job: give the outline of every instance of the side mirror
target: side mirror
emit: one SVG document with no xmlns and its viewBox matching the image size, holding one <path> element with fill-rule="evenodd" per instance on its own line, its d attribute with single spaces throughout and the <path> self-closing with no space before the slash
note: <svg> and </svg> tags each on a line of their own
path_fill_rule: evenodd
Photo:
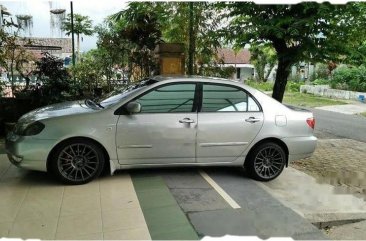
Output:
<svg viewBox="0 0 366 241">
<path fill-rule="evenodd" d="M 128 112 L 128 113 L 132 114 L 141 112 L 141 104 L 137 102 L 131 101 L 133 102 L 129 102 L 126 107 L 126 109 Z"/>
</svg>

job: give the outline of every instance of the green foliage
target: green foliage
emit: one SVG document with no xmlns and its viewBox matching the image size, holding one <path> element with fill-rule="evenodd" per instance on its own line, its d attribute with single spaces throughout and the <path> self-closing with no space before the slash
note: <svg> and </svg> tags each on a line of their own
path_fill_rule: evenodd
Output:
<svg viewBox="0 0 366 241">
<path fill-rule="evenodd" d="M 310 94 L 295 92 L 289 92 L 291 93 L 286 93 L 284 97 L 284 103 L 287 104 L 295 106 L 309 107 L 311 108 L 330 105 L 338 105 L 347 104 L 346 102 L 338 100 L 336 100 L 324 97 L 321 97 Z"/>
<path fill-rule="evenodd" d="M 201 70 L 201 74 L 204 76 L 218 77 L 221 78 L 228 78 L 232 76 L 236 71 L 237 70 L 233 67 L 227 67 L 225 68 L 213 66 L 206 66 L 208 67 L 203 67 Z"/>
<path fill-rule="evenodd" d="M 178 43 L 183 43 L 185 47 L 186 64 L 188 65 L 189 56 L 193 54 L 194 65 L 194 74 L 201 74 L 211 73 L 216 76 L 228 75 L 216 66 L 220 62 L 216 58 L 217 49 L 222 45 L 216 31 L 220 22 L 220 15 L 216 10 L 213 3 L 203 2 L 193 2 L 193 8 L 189 7 L 190 3 L 186 2 L 130 2 L 126 10 L 121 11 L 111 16 L 109 23 L 112 29 L 120 34 L 120 41 L 129 40 L 123 44 L 132 51 L 127 51 L 128 54 L 133 55 L 128 57 L 128 61 L 134 65 L 142 66 L 146 71 L 151 73 L 154 68 L 153 61 L 145 63 L 143 62 L 154 58 L 153 57 L 152 51 L 156 45 L 161 42 Z M 193 48 L 193 53 L 189 53 L 188 48 L 190 42 L 189 33 L 190 19 L 192 24 Z"/>
<path fill-rule="evenodd" d="M 289 81 L 286 87 L 286 90 L 289 92 L 300 92 L 300 86 L 304 84 L 303 82 L 297 82 Z"/>
<path fill-rule="evenodd" d="M 366 67 L 362 66 L 358 67 L 352 67 L 354 68 L 343 67 L 337 68 L 334 72 L 330 82 L 332 88 L 347 90 L 363 92 L 366 92 Z"/>
<path fill-rule="evenodd" d="M 272 82 L 260 82 L 251 80 L 251 81 L 244 82 L 248 85 L 254 88 L 264 91 L 272 91 L 274 83 Z M 295 82 L 289 81 L 287 87 L 286 85 L 286 90 L 290 92 L 299 92 L 300 90 L 300 86 L 305 83 L 301 82 Z"/>
<path fill-rule="evenodd" d="M 249 43 L 253 44 L 270 43 L 276 51 L 278 60 L 278 65 L 273 94 L 274 99 L 282 101 L 283 96 L 288 77 L 290 73 L 290 68 L 293 64 L 304 60 L 313 62 L 333 60 L 342 60 L 352 46 L 365 36 L 366 4 L 361 2 L 357 3 L 350 3 L 343 5 L 332 5 L 328 3 L 304 2 L 293 5 L 259 5 L 249 2 L 234 2 L 232 3 L 219 3 L 218 5 L 227 11 L 229 19 L 229 26 L 223 27 L 223 36 L 237 45 L 243 47 Z"/>
<path fill-rule="evenodd" d="M 349 54 L 345 55 L 345 58 L 343 62 L 349 64 L 357 66 L 363 65 L 364 67 L 366 64 L 366 41 L 362 41 L 361 43 L 356 43 L 353 48 L 350 48 Z M 360 40 L 365 40 L 364 38 Z"/>
<path fill-rule="evenodd" d="M 259 82 L 255 81 L 251 80 L 253 81 L 247 81 L 244 83 L 256 89 L 258 89 L 264 91 L 272 91 L 273 89 L 273 84 L 275 83 L 271 82 Z"/>
<path fill-rule="evenodd" d="M 44 53 L 42 58 L 36 62 L 37 69 L 34 73 L 38 75 L 38 79 L 42 82 L 42 86 L 39 92 L 36 92 L 41 95 L 42 101 L 45 104 L 49 104 L 59 102 L 66 100 L 66 94 L 72 92 L 72 85 L 69 74 L 65 68 L 63 68 L 63 60 L 51 55 L 47 53 Z"/>
<path fill-rule="evenodd" d="M 159 11 L 155 11 L 157 5 L 154 3 L 130 2 L 127 9 L 121 11 L 111 16 L 108 23 L 112 30 L 119 36 L 119 40 L 126 52 L 128 60 L 129 68 L 134 79 L 140 79 L 144 77 L 150 76 L 151 72 L 156 69 L 154 58 L 154 50 L 159 42 L 160 44 L 162 35 L 159 14 L 158 16 Z"/>
<path fill-rule="evenodd" d="M 96 88 L 104 88 L 108 92 L 112 91 L 111 80 L 113 73 L 110 65 L 108 65 L 108 59 L 106 59 L 106 54 L 101 47 L 97 49 L 93 49 L 82 55 L 80 61 L 76 63 L 75 67 L 71 67 L 71 71 L 72 75 L 76 78 L 78 86 L 80 87 L 80 91 L 85 91 L 92 94 Z"/>
<path fill-rule="evenodd" d="M 4 96 L 3 95 L 3 92 L 5 87 L 5 83 L 4 82 L 0 80 L 0 97 Z"/>
<path fill-rule="evenodd" d="M 312 81 L 312 84 L 315 85 L 328 85 L 330 84 L 330 80 L 328 79 L 314 79 L 316 80 Z"/>
<path fill-rule="evenodd" d="M 74 34 L 81 35 L 86 35 L 88 36 L 93 34 L 92 20 L 87 16 L 84 16 L 80 14 L 75 13 L 74 16 Z M 66 35 L 71 35 L 71 14 L 68 14 L 62 25 L 62 30 L 66 31 Z"/>
<path fill-rule="evenodd" d="M 195 74 L 204 74 L 205 72 L 204 68 L 209 65 L 211 70 L 219 70 L 215 75 L 220 75 L 220 70 L 214 67 L 218 61 L 216 58 L 217 49 L 221 47 L 222 42 L 218 36 L 217 31 L 221 16 L 219 11 L 215 8 L 215 4 L 207 2 L 193 2 L 193 9 L 189 9 L 189 2 L 170 2 L 163 5 L 167 16 L 170 17 L 165 19 L 162 30 L 163 32 L 163 39 L 168 42 L 173 42 L 184 43 L 186 47 L 185 52 L 187 66 L 188 65 L 189 56 L 193 54 L 193 58 L 195 65 L 193 70 Z M 193 27 L 192 32 L 192 37 L 194 42 L 193 53 L 188 53 L 190 52 L 188 47 L 191 40 L 189 38 L 189 28 L 191 16 L 193 16 L 192 23 Z"/>
<path fill-rule="evenodd" d="M 2 27 L 1 29 L 0 27 L 0 67 L 6 65 L 5 56 L 6 55 L 5 51 L 5 47 L 7 40 L 9 36 Z"/>
<path fill-rule="evenodd" d="M 320 63 L 321 64 L 317 64 L 315 70 L 315 74 L 314 79 L 327 79 L 329 77 L 329 73 L 328 66 L 326 64 Z"/>
<path fill-rule="evenodd" d="M 256 44 L 252 45 L 251 44 L 250 50 L 251 56 L 250 61 L 254 66 L 257 73 L 257 80 L 266 82 L 272 70 L 276 64 L 277 62 L 277 58 L 275 50 L 269 45 L 267 44 L 254 45 Z"/>
<path fill-rule="evenodd" d="M 92 21 L 88 16 L 84 16 L 80 14 L 74 14 L 73 17 L 73 31 L 77 36 L 77 53 L 76 57 L 79 57 L 80 47 L 80 36 L 83 35 L 89 36 L 93 34 L 94 32 L 92 25 Z M 65 20 L 63 21 L 62 26 L 62 30 L 66 31 L 66 35 L 70 35 L 72 34 L 71 21 L 71 14 L 68 14 Z"/>
</svg>

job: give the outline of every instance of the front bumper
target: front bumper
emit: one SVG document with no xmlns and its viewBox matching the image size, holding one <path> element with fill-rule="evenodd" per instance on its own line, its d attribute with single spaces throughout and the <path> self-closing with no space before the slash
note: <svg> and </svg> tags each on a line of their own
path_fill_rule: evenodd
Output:
<svg viewBox="0 0 366 241">
<path fill-rule="evenodd" d="M 47 160 L 49 153 L 52 149 L 54 145 L 55 140 L 50 140 L 38 139 L 34 137 L 30 136 L 18 136 L 11 132 L 7 136 L 5 142 L 5 146 L 6 152 L 10 162 L 16 166 L 27 169 L 34 170 L 43 171 L 47 171 Z"/>
</svg>

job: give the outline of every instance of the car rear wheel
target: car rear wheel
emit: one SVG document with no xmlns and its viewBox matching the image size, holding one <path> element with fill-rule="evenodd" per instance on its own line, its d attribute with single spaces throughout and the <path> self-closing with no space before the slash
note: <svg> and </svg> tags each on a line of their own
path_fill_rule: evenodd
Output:
<svg viewBox="0 0 366 241">
<path fill-rule="evenodd" d="M 88 182 L 99 176 L 104 166 L 105 160 L 104 156 L 100 147 L 93 142 L 89 140 L 78 139 L 76 140 L 72 140 L 65 142 L 58 146 L 54 154 L 50 164 L 51 170 L 54 175 L 63 182 L 69 184 L 83 184 Z"/>
<path fill-rule="evenodd" d="M 285 153 L 282 147 L 275 143 L 269 142 L 268 143 L 264 143 L 256 147 L 250 155 L 245 166 L 248 170 L 252 178 L 259 181 L 269 181 L 274 179 L 280 175 L 283 170 L 286 163 L 287 158 Z"/>
</svg>

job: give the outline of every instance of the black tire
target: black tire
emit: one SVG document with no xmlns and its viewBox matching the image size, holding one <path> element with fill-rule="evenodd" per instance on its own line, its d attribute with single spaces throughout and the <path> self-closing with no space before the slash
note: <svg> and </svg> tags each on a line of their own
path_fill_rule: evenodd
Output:
<svg viewBox="0 0 366 241">
<path fill-rule="evenodd" d="M 85 139 L 79 138 L 66 141 L 57 146 L 53 154 L 49 163 L 50 171 L 53 175 L 61 181 L 66 184 L 78 185 L 87 183 L 96 178 L 100 175 L 103 169 L 105 161 L 105 158 L 101 149 L 95 142 Z"/>
<path fill-rule="evenodd" d="M 250 154 L 247 159 L 245 163 L 245 167 L 249 173 L 252 178 L 259 181 L 270 181 L 278 177 L 282 172 L 285 166 L 287 161 L 287 157 L 285 152 L 281 146 L 275 143 L 271 142 L 267 142 L 261 144 L 254 149 Z"/>
</svg>

